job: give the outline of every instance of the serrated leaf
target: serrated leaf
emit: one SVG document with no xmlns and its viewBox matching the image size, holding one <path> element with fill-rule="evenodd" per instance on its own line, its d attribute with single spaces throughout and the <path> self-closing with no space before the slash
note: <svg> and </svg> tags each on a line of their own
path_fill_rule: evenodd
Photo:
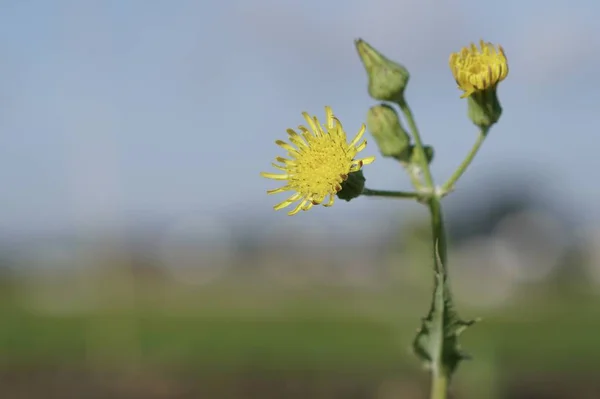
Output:
<svg viewBox="0 0 600 399">
<path fill-rule="evenodd" d="M 434 289 L 432 301 L 428 315 L 424 318 L 413 342 L 413 350 L 426 366 L 450 378 L 462 360 L 469 359 L 469 355 L 462 351 L 458 339 L 461 333 L 468 327 L 479 320 L 462 320 L 459 316 L 454 307 L 445 267 L 442 263 L 436 244 L 436 249 Z"/>
</svg>

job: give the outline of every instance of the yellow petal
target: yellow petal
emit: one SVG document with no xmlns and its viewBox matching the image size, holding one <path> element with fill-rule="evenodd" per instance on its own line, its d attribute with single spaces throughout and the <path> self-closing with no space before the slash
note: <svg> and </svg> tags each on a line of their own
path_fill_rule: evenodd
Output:
<svg viewBox="0 0 600 399">
<path fill-rule="evenodd" d="M 303 211 L 307 211 L 311 209 L 314 205 L 311 201 L 305 201 L 307 200 L 303 201 L 304 204 L 302 208 Z"/>
<path fill-rule="evenodd" d="M 279 146 L 290 152 L 296 152 L 296 149 L 289 144 L 281 140 L 277 140 L 276 143 Z"/>
<path fill-rule="evenodd" d="M 293 161 L 279 156 L 275 158 L 277 161 L 282 163 L 286 165 L 293 165 L 296 163 Z"/>
<path fill-rule="evenodd" d="M 310 143 L 314 140 L 315 136 L 305 127 L 303 126 L 299 126 L 299 128 L 302 132 L 302 135 L 310 147 Z"/>
<path fill-rule="evenodd" d="M 304 205 L 304 201 L 301 201 L 294 209 L 289 212 L 288 213 L 289 216 L 292 216 L 296 214 L 301 211 Z"/>
<path fill-rule="evenodd" d="M 366 127 L 363 123 L 359 131 L 349 145 L 350 146 L 354 146 L 357 144 L 364 134 Z"/>
<path fill-rule="evenodd" d="M 320 131 L 314 121 L 309 115 L 308 113 L 304 112 L 302 114 L 315 136 L 320 136 Z"/>
<path fill-rule="evenodd" d="M 334 121 L 334 116 L 331 107 L 327 106 L 325 107 L 326 119 L 326 124 L 328 128 L 329 129 L 333 128 L 335 124 Z"/>
<path fill-rule="evenodd" d="M 361 159 L 360 160 L 362 163 L 362 165 L 368 165 L 374 162 L 375 160 L 375 156 L 370 156 L 372 157 L 369 157 Z"/>
<path fill-rule="evenodd" d="M 294 144 L 300 149 L 302 150 L 307 149 L 308 146 L 301 136 L 294 132 L 294 135 L 290 135 L 289 140 Z"/>
<path fill-rule="evenodd" d="M 312 118 L 317 129 L 318 133 L 319 136 L 323 136 L 325 133 L 321 124 L 319 120 L 316 116 L 312 116 L 314 117 Z"/>
<path fill-rule="evenodd" d="M 356 147 L 356 152 L 360 152 L 361 151 L 365 148 L 366 148 L 367 144 L 367 140 L 365 139 L 357 146 Z"/>
<path fill-rule="evenodd" d="M 284 180 L 288 179 L 289 176 L 286 174 L 281 175 L 279 174 L 275 174 L 271 173 L 261 172 L 260 175 L 266 178 L 277 180 Z"/>
<path fill-rule="evenodd" d="M 274 206 L 274 210 L 280 210 L 288 206 L 294 202 L 301 198 L 301 194 L 297 193 L 295 193 L 287 199 L 278 204 Z"/>
<path fill-rule="evenodd" d="M 291 190 L 292 189 L 288 186 L 283 186 L 285 187 L 276 188 L 278 189 L 267 190 L 267 194 L 276 194 Z"/>
<path fill-rule="evenodd" d="M 273 166 L 273 167 L 282 171 L 286 171 L 287 173 L 287 168 L 284 166 L 273 163 L 270 164 Z"/>
<path fill-rule="evenodd" d="M 329 201 L 326 203 L 321 204 L 326 207 L 331 207 L 333 205 L 335 196 L 334 194 L 329 194 Z"/>
</svg>

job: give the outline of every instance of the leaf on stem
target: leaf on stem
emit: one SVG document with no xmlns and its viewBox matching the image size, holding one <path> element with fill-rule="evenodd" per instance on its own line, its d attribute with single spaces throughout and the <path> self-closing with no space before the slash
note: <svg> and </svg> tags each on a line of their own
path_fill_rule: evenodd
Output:
<svg viewBox="0 0 600 399">
<path fill-rule="evenodd" d="M 445 267 L 440 260 L 437 244 L 435 250 L 436 256 L 435 281 L 432 302 L 428 315 L 422 319 L 422 323 L 413 342 L 413 350 L 429 369 L 450 378 L 462 360 L 470 359 L 469 355 L 461 350 L 458 340 L 459 335 L 468 327 L 479 320 L 470 320 L 466 321 L 461 319 L 454 307 Z"/>
</svg>

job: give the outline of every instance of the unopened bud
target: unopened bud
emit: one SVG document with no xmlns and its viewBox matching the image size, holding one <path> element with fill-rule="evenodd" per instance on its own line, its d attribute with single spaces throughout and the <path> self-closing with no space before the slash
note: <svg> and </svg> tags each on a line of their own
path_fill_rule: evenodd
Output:
<svg viewBox="0 0 600 399">
<path fill-rule="evenodd" d="M 420 152 L 416 150 L 415 146 L 411 146 L 410 153 L 410 163 L 416 165 L 420 165 L 421 163 L 421 154 Z M 428 165 L 429 163 L 430 165 L 433 160 L 434 156 L 434 149 L 432 146 L 426 145 L 423 148 Z"/>
<path fill-rule="evenodd" d="M 410 76 L 408 70 L 403 66 L 385 57 L 366 42 L 358 38 L 355 42 L 356 47 L 362 62 L 367 72 L 369 82 L 368 87 L 369 94 L 376 100 L 397 102 L 404 101 L 404 92 Z"/>
<path fill-rule="evenodd" d="M 370 108 L 367 114 L 366 123 L 367 127 L 377 144 L 382 155 L 389 157 L 393 157 L 401 161 L 407 161 L 410 153 L 410 137 L 403 127 L 395 109 L 385 104 L 381 104 Z"/>
<path fill-rule="evenodd" d="M 435 152 L 433 147 L 431 146 L 426 145 L 425 147 L 424 145 L 424 150 L 427 160 L 428 164 L 431 164 L 433 160 Z"/>
</svg>

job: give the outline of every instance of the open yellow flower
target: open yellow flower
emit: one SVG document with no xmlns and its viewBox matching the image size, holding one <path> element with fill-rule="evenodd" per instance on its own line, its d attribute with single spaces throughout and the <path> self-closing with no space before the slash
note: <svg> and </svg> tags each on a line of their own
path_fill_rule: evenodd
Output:
<svg viewBox="0 0 600 399">
<path fill-rule="evenodd" d="M 373 162 L 375 158 L 371 157 L 360 159 L 355 159 L 356 154 L 366 148 L 366 139 L 359 143 L 365 131 L 364 123 L 354 139 L 348 144 L 346 134 L 340 122 L 333 114 L 331 108 L 326 106 L 326 125 L 322 126 L 316 117 L 310 117 L 306 112 L 302 113 L 310 129 L 299 125 L 300 135 L 292 129 L 287 129 L 289 141 L 297 147 L 277 139 L 276 144 L 286 150 L 288 155 L 291 159 L 276 157 L 276 161 L 281 164 L 272 163 L 274 167 L 285 173 L 277 174 L 261 172 L 262 176 L 270 179 L 287 181 L 283 187 L 267 191 L 269 195 L 289 191 L 295 191 L 289 198 L 274 206 L 274 210 L 280 210 L 296 202 L 299 202 L 287 215 L 295 215 L 301 210 L 305 211 L 317 205 L 329 206 L 333 205 L 335 195 L 342 189 L 341 183 L 348 179 L 348 174 L 360 170 L 362 166 Z M 324 202 L 328 195 L 328 201 Z"/>
<path fill-rule="evenodd" d="M 485 43 L 482 39 L 480 42 L 480 50 L 473 44 L 468 48 L 464 48 L 459 52 L 451 54 L 449 60 L 449 66 L 459 87 L 464 93 L 461 98 L 467 97 L 475 92 L 494 87 L 506 77 L 508 73 L 508 67 L 507 60 L 502 47 L 500 46 L 496 49 L 492 43 Z"/>
</svg>

